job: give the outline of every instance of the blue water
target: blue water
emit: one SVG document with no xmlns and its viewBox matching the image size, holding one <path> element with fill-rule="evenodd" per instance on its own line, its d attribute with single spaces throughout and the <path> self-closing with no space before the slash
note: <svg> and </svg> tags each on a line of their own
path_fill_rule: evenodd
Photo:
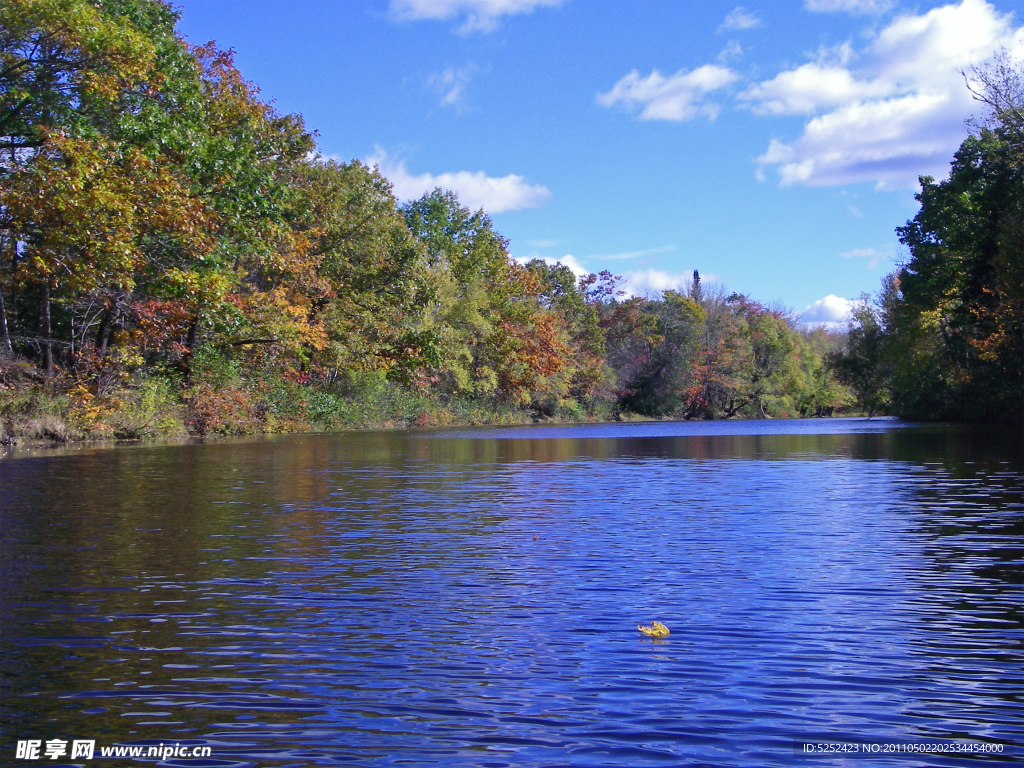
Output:
<svg viewBox="0 0 1024 768">
<path fill-rule="evenodd" d="M 0 460 L 3 688 L 0 763 L 14 765 L 17 739 L 95 739 L 98 746 L 179 743 L 210 745 L 212 759 L 168 760 L 164 765 L 722 766 L 967 765 L 1024 760 L 1024 648 L 1024 475 L 1015 436 L 955 427 L 924 427 L 879 419 L 607 425 L 291 436 L 264 440 L 74 452 Z M 969 743 L 1003 751 L 983 759 L 940 755 L 805 756 L 800 744 L 863 743 Z M 635 629 L 655 618 L 672 628 L 666 640 L 650 640 Z"/>
</svg>

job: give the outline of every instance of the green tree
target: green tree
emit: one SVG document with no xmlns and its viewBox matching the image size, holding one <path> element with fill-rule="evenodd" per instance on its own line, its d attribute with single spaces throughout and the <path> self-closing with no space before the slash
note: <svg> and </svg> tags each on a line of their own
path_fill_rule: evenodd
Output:
<svg viewBox="0 0 1024 768">
<path fill-rule="evenodd" d="M 426 269 L 426 251 L 407 227 L 386 178 L 357 161 L 347 164 L 317 160 L 298 166 L 294 182 L 302 191 L 308 206 L 300 229 L 309 241 L 306 258 L 295 263 L 297 269 L 283 276 L 294 292 L 305 293 L 311 321 L 321 323 L 329 341 L 321 356 L 321 362 L 334 369 L 380 370 L 397 380 L 409 383 L 441 361 L 438 333 L 426 313 L 436 297 Z"/>
<path fill-rule="evenodd" d="M 560 263 L 550 265 L 539 259 L 533 259 L 525 265 L 540 284 L 538 298 L 541 305 L 559 319 L 563 327 L 562 335 L 570 351 L 566 374 L 569 381 L 568 395 L 581 406 L 592 413 L 598 397 L 606 396 L 610 372 L 605 363 L 606 346 L 597 307 L 588 300 L 586 290 L 598 279 L 591 275 L 578 279 L 570 268 Z"/>
<path fill-rule="evenodd" d="M 492 394 L 505 401 L 522 404 L 563 397 L 569 385 L 566 377 L 568 348 L 557 312 L 543 306 L 542 286 L 536 275 L 508 257 L 507 241 L 494 230 L 491 220 L 482 210 L 474 213 L 460 204 L 455 194 L 438 189 L 402 207 L 408 227 L 425 246 L 436 299 L 430 313 L 441 333 L 443 363 L 437 369 L 440 387 L 453 394 Z"/>
<path fill-rule="evenodd" d="M 44 146 L 48 134 L 58 130 L 79 132 L 88 130 L 91 117 L 119 98 L 122 92 L 145 80 L 150 75 L 155 52 L 152 40 L 122 14 L 111 14 L 98 4 L 79 0 L 7 0 L 0 8 L 0 136 L 4 137 L 0 149 L 13 150 Z"/>
<path fill-rule="evenodd" d="M 1024 95 L 1013 79 L 1021 76 L 1003 59 L 992 69 L 977 70 L 984 84 L 980 94 L 992 110 L 986 121 L 961 146 L 954 159 L 948 180 L 939 182 L 927 177 L 921 179 L 920 212 L 897 233 L 910 250 L 911 256 L 897 278 L 901 308 L 891 332 L 897 336 L 917 326 L 930 328 L 938 343 L 928 342 L 931 357 L 924 382 L 894 382 L 893 405 L 897 413 L 918 417 L 994 420 L 1021 417 L 1024 334 L 1022 307 L 1024 272 L 1021 245 L 1021 223 L 1024 219 L 1024 123 L 1020 118 Z"/>
<path fill-rule="evenodd" d="M 846 350 L 832 359 L 835 369 L 854 389 L 861 404 L 868 412 L 881 408 L 909 418 L 979 421 L 1024 420 L 1024 207 L 1024 76 L 1004 51 L 991 65 L 973 70 L 970 81 L 977 97 L 989 110 L 955 154 L 948 179 L 941 181 L 922 176 L 919 214 L 897 231 L 911 256 L 897 273 L 887 277 L 875 308 L 864 305 L 855 318 Z"/>
</svg>

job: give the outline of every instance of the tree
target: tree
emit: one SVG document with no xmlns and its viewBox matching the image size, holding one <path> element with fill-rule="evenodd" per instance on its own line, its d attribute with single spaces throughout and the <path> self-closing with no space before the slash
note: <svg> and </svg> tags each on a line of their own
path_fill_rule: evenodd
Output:
<svg viewBox="0 0 1024 768">
<path fill-rule="evenodd" d="M 956 152 L 947 181 L 922 176 L 919 214 L 897 231 L 911 256 L 897 273 L 886 278 L 875 309 L 866 305 L 856 314 L 846 350 L 832 359 L 836 371 L 853 387 L 865 408 L 887 407 L 897 415 L 913 418 L 976 421 L 1024 421 L 1024 117 L 1024 75 L 1004 51 L 988 65 L 973 69 L 967 84 L 989 111 L 979 119 L 970 121 L 973 131 Z"/>
<path fill-rule="evenodd" d="M 884 326 L 882 313 L 873 306 L 868 296 L 864 295 L 854 307 L 845 348 L 832 356 L 831 366 L 841 380 L 852 388 L 859 408 L 870 416 L 887 411 L 891 402 L 891 382 L 892 372 L 888 353 L 891 345 Z"/>
<path fill-rule="evenodd" d="M 22 353 L 37 349 L 48 371 L 54 371 L 54 339 L 59 336 L 62 362 L 73 367 L 103 363 L 115 330 L 126 340 L 141 341 L 133 326 L 160 316 L 172 321 L 161 326 L 161 342 L 144 344 L 148 356 L 159 348 L 185 367 L 205 323 L 238 326 L 250 304 L 231 292 L 252 293 L 252 276 L 269 264 L 293 257 L 303 247 L 285 218 L 290 194 L 286 170 L 303 160 L 314 144 L 297 116 L 281 116 L 241 77 L 228 54 L 212 46 L 190 47 L 175 34 L 176 12 L 159 0 L 18 0 L 2 8 L 0 115 L 13 153 L 0 182 L 0 217 L 12 254 L 3 292 L 12 298 L 3 322 Z M 260 302 L 260 313 L 275 302 Z"/>
<path fill-rule="evenodd" d="M 526 404 L 549 395 L 558 400 L 569 386 L 562 374 L 568 369 L 569 348 L 556 312 L 544 306 L 542 284 L 535 274 L 512 260 L 507 253 L 507 241 L 494 231 L 492 221 L 482 210 L 474 213 L 460 204 L 455 194 L 438 189 L 402 207 L 408 227 L 425 246 L 435 298 L 431 314 L 441 334 L 442 362 L 437 371 L 441 386 L 451 393 L 491 393 L 508 402 Z"/>
<path fill-rule="evenodd" d="M 593 410 L 595 396 L 600 392 L 605 393 L 610 372 L 605 363 L 606 344 L 601 330 L 598 309 L 588 298 L 587 290 L 592 288 L 598 279 L 594 274 L 577 278 L 570 268 L 560 263 L 550 265 L 539 259 L 533 259 L 525 265 L 540 284 L 538 299 L 543 307 L 559 319 L 562 328 L 561 333 L 570 351 L 567 374 L 569 378 L 569 396 L 589 411 Z"/>
<path fill-rule="evenodd" d="M 47 134 L 57 130 L 86 131 L 91 115 L 150 74 L 155 54 L 153 42 L 123 15 L 109 12 L 86 0 L 7 0 L 0 8 L 0 136 L 5 137 L 0 149 L 15 150 L 39 147 L 45 144 Z"/>
<path fill-rule="evenodd" d="M 435 296 L 426 271 L 426 252 L 407 227 L 387 181 L 379 172 L 356 161 L 348 164 L 317 160 L 298 166 L 293 182 L 303 195 L 307 207 L 303 218 L 294 224 L 309 241 L 307 261 L 281 277 L 294 292 L 304 294 L 311 321 L 321 323 L 330 343 L 320 356 L 320 363 L 336 369 L 383 370 L 394 379 L 409 383 L 441 361 L 437 334 L 425 312 Z"/>
<path fill-rule="evenodd" d="M 11 281 L 40 290 L 42 327 L 33 343 L 43 349 L 46 370 L 54 372 L 51 301 L 77 302 L 110 310 L 119 294 L 129 294 L 151 269 L 150 250 L 154 242 L 187 253 L 189 259 L 200 259 L 213 248 L 207 232 L 214 218 L 202 202 L 192 197 L 173 170 L 133 149 L 116 147 L 100 139 L 79 139 L 43 133 L 47 141 L 25 162 L 14 163 L 0 188 L 0 207 L 3 211 L 5 228 L 13 239 L 26 245 L 21 259 Z M 86 342 L 81 337 L 92 324 L 78 322 L 78 348 Z M 77 328 L 70 324 L 69 349 L 74 352 Z M 105 346 L 109 321 L 97 341 L 97 346 Z"/>
<path fill-rule="evenodd" d="M 899 274 L 897 283 L 902 307 L 892 332 L 898 335 L 912 325 L 932 325 L 937 340 L 925 387 L 930 394 L 926 399 L 915 396 L 922 383 L 907 381 L 907 390 L 897 384 L 893 397 L 897 412 L 915 416 L 977 420 L 1021 419 L 1024 328 L 1024 258 L 1021 247 L 1024 216 L 1024 125 L 1019 71 L 1012 68 L 1005 56 L 989 67 L 975 70 L 980 84 L 979 97 L 992 110 L 956 153 L 948 180 L 939 182 L 927 177 L 921 178 L 920 211 L 907 225 L 897 231 L 912 255 Z"/>
</svg>

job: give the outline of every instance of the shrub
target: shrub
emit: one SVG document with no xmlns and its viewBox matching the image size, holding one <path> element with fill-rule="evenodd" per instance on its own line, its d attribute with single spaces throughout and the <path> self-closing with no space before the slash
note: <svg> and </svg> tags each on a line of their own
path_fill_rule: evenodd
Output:
<svg viewBox="0 0 1024 768">
<path fill-rule="evenodd" d="M 123 393 L 118 402 L 118 408 L 109 415 L 105 421 L 111 428 L 114 436 L 119 439 L 139 439 L 147 437 L 180 435 L 185 433 L 184 425 L 185 409 L 174 395 L 180 384 L 169 378 L 140 378 L 132 389 Z"/>
</svg>

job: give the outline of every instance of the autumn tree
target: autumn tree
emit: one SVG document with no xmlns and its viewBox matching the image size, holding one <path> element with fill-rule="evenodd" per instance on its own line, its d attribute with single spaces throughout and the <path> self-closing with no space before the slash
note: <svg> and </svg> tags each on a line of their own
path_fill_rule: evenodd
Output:
<svg viewBox="0 0 1024 768">
<path fill-rule="evenodd" d="M 547 388 L 556 399 L 570 386 L 560 375 L 566 371 L 569 348 L 558 315 L 543 303 L 541 282 L 534 273 L 510 259 L 506 241 L 494 230 L 490 218 L 482 211 L 473 212 L 460 204 L 454 194 L 439 189 L 403 206 L 406 223 L 414 235 L 425 245 L 435 299 L 430 309 L 432 321 L 439 330 L 442 363 L 437 370 L 440 385 L 452 393 L 493 394 L 508 402 L 527 404 Z"/>
<path fill-rule="evenodd" d="M 165 344 L 146 343 L 147 352 L 160 348 L 186 363 L 204 324 L 238 325 L 246 303 L 232 297 L 258 267 L 301 249 L 284 216 L 289 191 L 284 173 L 314 146 L 299 117 L 278 115 L 237 72 L 229 53 L 185 44 L 173 29 L 178 16 L 166 4 L 152 0 L 111 0 L 101 5 L 80 0 L 20 0 L 4 7 L 4 73 L 0 81 L 4 125 L 14 150 L 0 186 L 11 268 L 6 277 L 14 335 L 24 352 L 38 348 L 48 370 L 53 371 L 53 345 L 59 342 L 66 365 L 106 356 L 113 332 L 138 340 L 134 327 L 160 316 Z"/>
<path fill-rule="evenodd" d="M 89 413 L 114 412 L 131 392 L 172 392 L 193 433 L 232 433 L 326 423 L 364 383 L 393 398 L 546 417 L 591 417 L 626 411 L 674 419 L 785 414 L 832 407 L 828 376 L 787 317 L 694 280 L 686 291 L 667 291 L 659 297 L 628 297 L 611 273 L 578 277 L 566 265 L 515 261 L 487 213 L 462 206 L 454 192 L 439 189 L 400 206 L 380 169 L 321 157 L 300 115 L 280 114 L 238 70 L 229 51 L 187 44 L 175 29 L 178 13 L 163 0 L 10 0 L 0 6 L 0 363 L 0 378 L 32 359 L 48 392 L 71 392 Z M 961 334 L 979 361 L 998 355 L 1015 316 L 1000 313 L 1006 301 L 984 299 L 964 310 L 988 336 Z M 1009 213 L 993 241 L 993 275 L 978 296 L 1011 296 L 1019 228 Z M 122 419 L 114 433 L 138 437 L 143 429 Z"/>
<path fill-rule="evenodd" d="M 1024 121 L 1024 75 L 1005 53 L 968 76 L 977 96 L 988 110 L 954 156 L 948 180 L 940 181 L 922 176 L 918 214 L 897 232 L 911 254 L 904 266 L 884 283 L 875 314 L 858 316 L 847 352 L 837 360 L 838 369 L 845 372 L 864 402 L 878 402 L 884 393 L 892 412 L 905 417 L 987 421 L 1021 420 L 1024 397 Z"/>
</svg>

